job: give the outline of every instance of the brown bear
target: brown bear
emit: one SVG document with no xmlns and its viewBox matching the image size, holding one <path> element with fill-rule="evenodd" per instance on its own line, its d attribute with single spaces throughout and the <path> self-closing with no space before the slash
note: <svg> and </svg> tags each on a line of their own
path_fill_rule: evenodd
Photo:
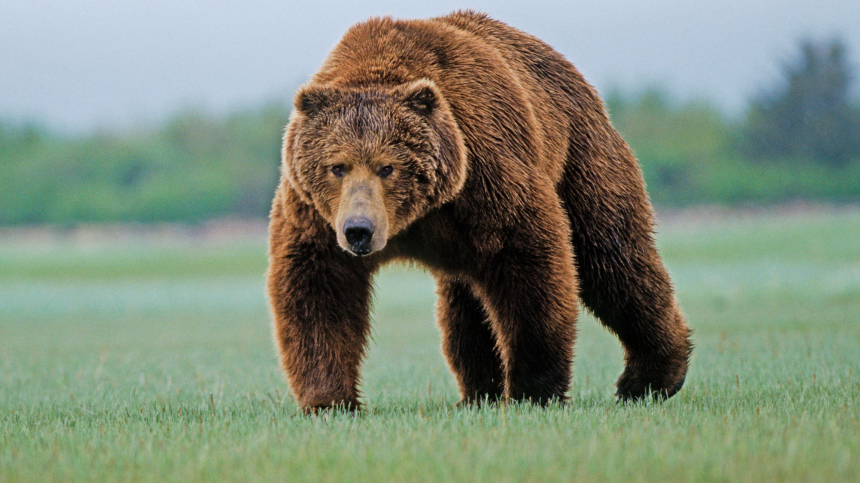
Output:
<svg viewBox="0 0 860 483">
<path fill-rule="evenodd" d="M 444 352 L 465 403 L 504 399 L 544 402 L 564 399 L 569 386 L 579 300 L 619 337 L 625 351 L 625 368 L 617 383 L 617 398 L 672 397 L 684 383 L 691 349 L 689 330 L 676 302 L 670 279 L 653 244 L 653 215 L 637 160 L 611 124 L 596 92 L 570 63 L 542 41 L 482 14 L 467 11 L 425 20 L 372 19 L 351 27 L 309 83 L 299 90 L 284 139 L 282 177 L 271 208 L 268 291 L 282 363 L 299 404 L 304 408 L 359 407 L 359 368 L 368 338 L 372 277 L 380 265 L 393 260 L 412 260 L 428 268 L 438 283 L 438 316 Z"/>
</svg>

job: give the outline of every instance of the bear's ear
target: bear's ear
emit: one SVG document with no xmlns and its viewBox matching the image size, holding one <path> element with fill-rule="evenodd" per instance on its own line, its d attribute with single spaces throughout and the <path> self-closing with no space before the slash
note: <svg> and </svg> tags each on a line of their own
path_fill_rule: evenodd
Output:
<svg viewBox="0 0 860 483">
<path fill-rule="evenodd" d="M 327 106 L 331 102 L 332 94 L 331 90 L 324 87 L 308 85 L 301 88 L 297 93 L 295 97 L 295 108 L 300 112 L 307 116 L 312 117 L 317 114 Z"/>
<path fill-rule="evenodd" d="M 404 101 L 408 107 L 417 113 L 423 116 L 427 116 L 434 112 L 439 105 L 439 93 L 435 84 L 431 81 L 427 79 L 421 79 L 407 85 L 404 90 Z"/>
</svg>

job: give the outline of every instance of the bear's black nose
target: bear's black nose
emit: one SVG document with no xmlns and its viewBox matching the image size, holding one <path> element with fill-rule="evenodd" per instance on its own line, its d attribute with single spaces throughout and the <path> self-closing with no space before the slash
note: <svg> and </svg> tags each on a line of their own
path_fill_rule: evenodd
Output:
<svg viewBox="0 0 860 483">
<path fill-rule="evenodd" d="M 347 219 L 344 225 L 344 234 L 351 250 L 356 254 L 361 255 L 368 254 L 371 250 L 370 246 L 374 230 L 374 225 L 369 219 L 362 217 L 355 217 Z"/>
</svg>

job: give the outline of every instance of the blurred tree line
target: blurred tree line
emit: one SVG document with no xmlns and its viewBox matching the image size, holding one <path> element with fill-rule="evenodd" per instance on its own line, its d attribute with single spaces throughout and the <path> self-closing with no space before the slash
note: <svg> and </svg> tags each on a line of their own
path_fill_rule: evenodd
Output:
<svg viewBox="0 0 860 483">
<path fill-rule="evenodd" d="M 782 82 L 753 98 L 743 118 L 731 119 L 709 102 L 677 102 L 657 87 L 635 94 L 612 92 L 606 98 L 612 121 L 639 157 L 652 199 L 657 205 L 680 206 L 696 204 L 780 203 L 793 200 L 860 201 L 860 107 L 852 94 L 853 73 L 842 41 L 801 43 L 798 55 L 784 63 Z M 196 111 L 181 112 L 154 129 L 121 133 L 101 132 L 79 137 L 62 137 L 36 125 L 15 125 L 0 122 L 0 225 L 124 221 L 173 221 L 194 222 L 221 216 L 266 217 L 277 180 L 281 137 L 289 110 L 286 103 L 274 103 L 220 117 Z"/>
<path fill-rule="evenodd" d="M 841 41 L 815 42 L 809 40 L 801 42 L 798 55 L 783 64 L 781 82 L 753 98 L 744 116 L 739 119 L 731 119 L 707 102 L 674 103 L 666 93 L 655 87 L 635 95 L 612 93 L 607 97 L 607 104 L 614 124 L 639 157 L 652 199 L 662 205 L 687 205 L 701 203 L 737 204 L 742 203 L 777 203 L 801 199 L 839 202 L 860 201 L 860 106 L 852 94 L 853 69 L 848 61 L 845 44 Z"/>
<path fill-rule="evenodd" d="M 100 132 L 80 137 L 61 137 L 34 125 L 16 126 L 0 123 L 0 224 L 58 223 L 124 221 L 179 221 L 194 222 L 222 216 L 262 217 L 267 215 L 279 174 L 280 141 L 289 111 L 285 104 L 275 103 L 258 108 L 219 117 L 196 111 L 182 112 L 155 129 L 123 133 Z"/>
</svg>

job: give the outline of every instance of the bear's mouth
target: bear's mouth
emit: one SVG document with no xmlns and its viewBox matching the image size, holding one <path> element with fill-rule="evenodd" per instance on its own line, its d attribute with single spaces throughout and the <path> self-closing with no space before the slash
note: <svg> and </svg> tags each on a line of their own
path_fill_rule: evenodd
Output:
<svg viewBox="0 0 860 483">
<path fill-rule="evenodd" d="M 354 254 L 359 256 L 363 256 L 368 254 L 371 252 L 370 248 L 362 247 L 350 247 L 350 251 Z"/>
</svg>

